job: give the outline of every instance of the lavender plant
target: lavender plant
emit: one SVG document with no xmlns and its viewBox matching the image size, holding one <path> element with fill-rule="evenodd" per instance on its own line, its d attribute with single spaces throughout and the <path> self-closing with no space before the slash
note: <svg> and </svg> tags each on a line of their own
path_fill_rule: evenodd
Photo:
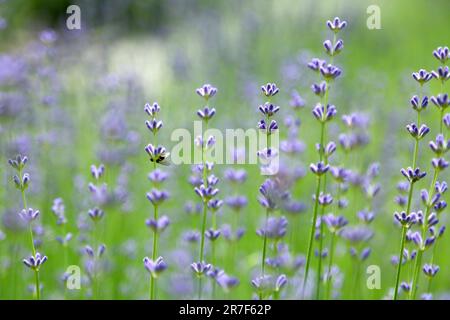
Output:
<svg viewBox="0 0 450 320">
<path fill-rule="evenodd" d="M 329 169 L 328 159 L 335 150 L 336 146 L 334 142 L 330 142 L 325 147 L 326 131 L 326 124 L 335 117 L 337 111 L 335 106 L 329 104 L 329 92 L 332 82 L 341 75 L 342 71 L 337 66 L 333 65 L 334 57 L 342 51 L 344 45 L 341 39 L 337 40 L 337 35 L 339 31 L 346 27 L 347 22 L 337 17 L 331 21 L 327 21 L 327 26 L 333 33 L 333 41 L 327 40 L 323 43 L 326 52 L 330 57 L 330 62 L 328 65 L 325 60 L 314 59 L 307 65 L 310 69 L 321 75 L 323 81 L 318 84 L 313 84 L 312 89 L 315 94 L 321 98 L 321 102 L 316 105 L 313 110 L 313 116 L 320 122 L 320 138 L 317 148 L 320 161 L 316 164 L 311 164 L 310 168 L 317 178 L 317 185 L 314 197 L 313 216 L 307 252 L 303 286 L 303 292 L 305 292 L 311 261 L 314 242 L 315 229 L 323 214 L 327 204 L 331 203 L 332 199 L 331 195 L 326 195 L 326 174 Z M 319 259 L 316 283 L 316 299 L 319 298 L 320 292 L 322 261 L 323 237 L 323 224 L 320 222 L 319 248 L 318 255 Z M 318 219 L 319 206 L 321 207 L 320 218 Z"/>
<path fill-rule="evenodd" d="M 30 175 L 23 171 L 28 161 L 27 156 L 17 155 L 15 159 L 9 159 L 9 164 L 16 170 L 16 174 L 13 177 L 13 181 L 16 187 L 21 193 L 23 208 L 19 215 L 22 220 L 27 224 L 29 231 L 29 239 L 32 255 L 29 257 L 23 260 L 23 263 L 34 272 L 35 278 L 35 289 L 36 299 L 40 301 L 41 293 L 40 295 L 41 290 L 39 276 L 40 267 L 47 261 L 47 257 L 42 255 L 36 251 L 35 242 L 33 235 L 32 223 L 37 219 L 40 213 L 39 211 L 28 207 L 27 203 L 26 192 L 24 192 L 28 189 L 30 182 Z"/>
<path fill-rule="evenodd" d="M 143 110 L 152 118 L 144 122 L 148 129 L 153 135 L 154 145 L 149 144 L 144 148 L 150 159 L 153 164 L 153 171 L 149 174 L 149 178 L 153 185 L 153 189 L 146 194 L 147 198 L 151 203 L 153 207 L 153 217 L 145 221 L 147 226 L 153 231 L 152 252 L 152 258 L 144 257 L 144 266 L 150 274 L 150 281 L 149 298 L 153 301 L 156 297 L 156 284 L 159 274 L 168 267 L 161 256 L 158 256 L 158 237 L 168 226 L 170 222 L 169 218 L 165 215 L 159 216 L 158 212 L 159 206 L 165 202 L 169 196 L 169 192 L 157 189 L 168 177 L 167 173 L 161 170 L 157 169 L 157 164 L 168 164 L 168 158 L 170 154 L 166 151 L 164 147 L 158 145 L 157 135 L 159 131 L 163 126 L 163 122 L 156 119 L 157 115 L 160 111 L 160 106 L 156 102 L 151 105 L 147 103 Z"/>
</svg>

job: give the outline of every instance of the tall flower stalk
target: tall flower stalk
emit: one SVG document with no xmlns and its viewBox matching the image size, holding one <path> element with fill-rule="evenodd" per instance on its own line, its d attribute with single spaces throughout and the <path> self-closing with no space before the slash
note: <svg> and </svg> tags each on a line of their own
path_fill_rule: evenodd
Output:
<svg viewBox="0 0 450 320">
<path fill-rule="evenodd" d="M 153 231 L 152 252 L 151 258 L 147 257 L 143 259 L 145 269 L 150 273 L 150 283 L 149 296 L 150 300 L 156 299 L 156 293 L 157 279 L 160 273 L 165 270 L 167 266 L 162 257 L 158 255 L 158 240 L 159 234 L 163 232 L 168 226 L 170 222 L 169 218 L 164 215 L 160 217 L 158 211 L 160 205 L 168 199 L 169 195 L 167 191 L 158 189 L 163 182 L 168 178 L 167 174 L 157 168 L 157 164 L 166 165 L 168 161 L 169 154 L 164 147 L 158 145 L 158 141 L 157 136 L 159 131 L 163 126 L 163 122 L 155 118 L 160 111 L 160 106 L 156 102 L 151 105 L 147 103 L 143 110 L 152 118 L 144 122 L 148 129 L 153 135 L 153 141 L 154 145 L 148 144 L 145 149 L 150 161 L 153 165 L 153 171 L 149 174 L 148 179 L 152 182 L 153 186 L 152 190 L 145 195 L 153 207 L 153 217 L 146 220 L 146 225 Z"/>
<path fill-rule="evenodd" d="M 212 136 L 206 139 L 204 134 L 208 129 L 209 122 L 215 114 L 216 110 L 208 106 L 209 99 L 215 96 L 217 89 L 209 84 L 206 84 L 196 90 L 196 93 L 205 100 L 205 106 L 197 111 L 197 114 L 203 122 L 203 136 L 196 138 L 196 143 L 201 149 L 201 161 L 202 185 L 195 187 L 195 191 L 202 201 L 201 232 L 201 236 L 199 254 L 199 259 L 197 263 L 193 263 L 191 267 L 198 278 L 198 298 L 201 299 L 202 295 L 202 278 L 212 267 L 211 265 L 204 262 L 204 254 L 205 244 L 206 230 L 208 210 L 208 203 L 216 196 L 219 191 L 215 186 L 219 180 L 214 175 L 208 176 L 208 174 L 213 170 L 213 163 L 207 162 L 207 148 L 213 146 L 215 142 L 215 138 Z M 213 237 L 218 237 L 220 233 L 213 227 L 213 234 L 209 234 Z M 213 224 L 215 224 L 215 213 L 213 215 Z"/>
<path fill-rule="evenodd" d="M 333 41 L 327 40 L 323 43 L 326 52 L 330 57 L 330 62 L 328 65 L 326 61 L 315 58 L 308 65 L 309 68 L 321 75 L 323 81 L 318 84 L 312 84 L 312 90 L 322 100 L 313 108 L 313 114 L 320 124 L 320 139 L 317 148 L 319 159 L 318 164 L 311 164 L 310 168 L 317 178 L 316 190 L 314 196 L 313 217 L 310 232 L 303 284 L 303 295 L 305 292 L 311 261 L 315 235 L 318 222 L 319 207 L 323 205 L 319 216 L 323 216 L 325 206 L 320 203 L 320 199 L 326 196 L 326 174 L 329 169 L 328 158 L 334 151 L 336 147 L 331 141 L 325 148 L 326 130 L 326 126 L 329 121 L 333 119 L 337 112 L 335 106 L 329 104 L 329 95 L 330 85 L 332 81 L 341 75 L 341 69 L 333 65 L 334 57 L 341 52 L 344 46 L 342 40 L 337 40 L 337 33 L 348 24 L 337 17 L 331 21 L 327 21 L 327 26 L 333 33 Z M 320 295 L 321 269 L 323 238 L 323 224 L 320 222 L 319 247 L 318 254 L 319 260 L 316 283 L 316 300 Z M 326 152 L 329 147 L 329 153 Z"/>
<path fill-rule="evenodd" d="M 445 83 L 450 77 L 449 67 L 445 65 L 450 57 L 450 55 L 448 47 L 439 47 L 432 52 L 434 56 L 441 64 L 437 70 L 429 73 L 422 69 L 418 72 L 413 74 L 414 79 L 420 83 L 421 87 L 433 77 L 440 83 L 440 93 L 430 99 L 437 108 L 439 112 L 439 131 L 435 141 L 431 141 L 429 145 L 436 158 L 433 158 L 431 162 L 434 173 L 429 188 L 421 191 L 421 197 L 425 207 L 425 213 L 421 222 L 421 228 L 420 233 L 415 234 L 416 243 L 418 247 L 417 259 L 415 263 L 410 294 L 410 299 L 415 299 L 418 286 L 418 280 L 421 267 L 428 279 L 428 288 L 427 292 L 430 294 L 431 281 L 440 267 L 434 265 L 434 258 L 437 245 L 437 241 L 443 233 L 444 229 L 435 230 L 439 221 L 439 216 L 446 206 L 446 202 L 441 198 L 447 189 L 447 183 L 444 181 L 438 182 L 439 173 L 443 171 L 449 164 L 443 157 L 450 147 L 450 142 L 446 140 L 446 135 L 444 132 L 444 125 L 448 128 L 446 120 L 445 112 L 450 103 L 447 93 L 444 93 L 444 87 Z M 434 245 L 431 255 L 431 260 L 430 264 L 422 266 L 423 253 L 432 245 Z M 422 97 L 414 96 L 411 100 L 413 107 L 421 105 L 427 104 L 428 100 L 427 96 Z M 427 239 L 427 230 L 431 234 Z"/>
<path fill-rule="evenodd" d="M 27 224 L 29 233 L 29 238 L 32 255 L 26 259 L 23 260 L 24 264 L 34 272 L 36 300 L 40 300 L 41 296 L 40 291 L 40 283 L 39 274 L 40 266 L 47 261 L 47 257 L 42 255 L 38 252 L 36 250 L 33 234 L 32 222 L 38 218 L 40 212 L 31 208 L 28 208 L 27 204 L 26 191 L 30 182 L 30 176 L 28 173 L 24 173 L 24 169 L 28 161 L 26 156 L 17 155 L 15 159 L 9 159 L 9 164 L 16 170 L 16 174 L 13 176 L 13 180 L 16 187 L 21 193 L 23 209 L 19 214 L 20 218 Z"/>
</svg>

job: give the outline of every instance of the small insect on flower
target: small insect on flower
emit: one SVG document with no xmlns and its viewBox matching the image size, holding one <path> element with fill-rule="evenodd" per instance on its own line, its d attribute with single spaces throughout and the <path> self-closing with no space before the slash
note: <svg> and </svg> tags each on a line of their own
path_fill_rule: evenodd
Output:
<svg viewBox="0 0 450 320">
<path fill-rule="evenodd" d="M 143 260 L 143 261 L 145 269 L 150 273 L 153 278 L 157 278 L 159 274 L 166 270 L 168 266 L 167 265 L 164 261 L 162 257 L 160 256 L 154 261 L 146 256 Z"/>
<path fill-rule="evenodd" d="M 265 85 L 261 86 L 261 89 L 263 93 L 266 97 L 270 97 L 274 96 L 279 92 L 279 88 L 277 87 L 275 83 L 268 83 Z"/>
<path fill-rule="evenodd" d="M 39 271 L 40 266 L 44 264 L 47 260 L 47 256 L 43 255 L 42 255 L 38 252 L 36 252 L 35 256 L 31 256 L 25 259 L 23 259 L 23 262 L 26 266 L 35 271 Z"/>
<path fill-rule="evenodd" d="M 166 151 L 165 147 L 160 146 L 156 147 L 151 144 L 149 144 L 145 147 L 145 151 L 149 154 L 149 159 L 151 162 L 155 162 L 162 165 L 169 165 L 169 161 L 168 159 L 170 155 L 170 153 Z"/>
</svg>

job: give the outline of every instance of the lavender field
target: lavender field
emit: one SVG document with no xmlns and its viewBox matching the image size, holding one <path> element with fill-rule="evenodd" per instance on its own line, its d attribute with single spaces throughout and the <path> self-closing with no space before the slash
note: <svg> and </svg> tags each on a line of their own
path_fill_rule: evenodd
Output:
<svg viewBox="0 0 450 320">
<path fill-rule="evenodd" d="M 295 300 L 434 300 L 450 298 L 450 240 L 446 231 L 449 172 L 450 91 L 450 4 L 447 0 L 425 1 L 251 0 L 247 1 L 165 0 L 89 1 L 5 0 L 0 5 L 0 300 L 116 300 L 203 300 L 216 299 Z"/>
</svg>

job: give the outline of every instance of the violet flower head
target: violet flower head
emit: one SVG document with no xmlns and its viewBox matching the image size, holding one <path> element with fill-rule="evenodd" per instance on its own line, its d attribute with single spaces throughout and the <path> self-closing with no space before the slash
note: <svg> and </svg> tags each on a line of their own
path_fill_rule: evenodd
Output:
<svg viewBox="0 0 450 320">
<path fill-rule="evenodd" d="M 153 278 L 157 278 L 160 273 L 167 269 L 167 265 L 164 261 L 162 257 L 160 256 L 154 261 L 146 256 L 143 260 L 143 261 L 145 269 L 150 273 Z"/>
<path fill-rule="evenodd" d="M 327 104 L 326 108 L 321 104 L 317 104 L 314 108 L 312 112 L 314 116 L 317 120 L 321 122 L 325 122 L 329 121 L 334 118 L 337 112 L 336 107 L 333 105 Z"/>
<path fill-rule="evenodd" d="M 88 212 L 89 217 L 95 222 L 99 221 L 103 218 L 104 214 L 103 210 L 102 210 L 98 208 L 93 208 L 95 209 L 90 209 Z"/>
<path fill-rule="evenodd" d="M 332 20 L 328 20 L 326 23 L 329 29 L 334 32 L 336 33 L 343 29 L 347 26 L 347 22 L 343 20 L 342 21 L 339 17 L 336 17 Z"/>
<path fill-rule="evenodd" d="M 195 189 L 194 189 L 197 195 L 200 196 L 205 203 L 212 199 L 215 196 L 219 193 L 219 189 L 215 188 L 212 186 L 205 187 L 202 183 L 199 187 L 195 187 Z"/>
<path fill-rule="evenodd" d="M 203 109 L 199 109 L 197 112 L 197 115 L 203 120 L 207 121 L 211 119 L 216 113 L 216 112 L 215 108 L 204 107 Z"/>
<path fill-rule="evenodd" d="M 222 200 L 216 199 L 210 199 L 207 204 L 209 209 L 213 212 L 215 212 L 219 210 L 222 206 L 224 202 Z"/>
<path fill-rule="evenodd" d="M 410 102 L 414 110 L 419 111 L 421 111 L 427 107 L 428 105 L 429 100 L 427 96 L 424 96 L 421 101 L 417 95 L 415 95 L 411 98 Z"/>
<path fill-rule="evenodd" d="M 23 209 L 19 214 L 20 218 L 27 223 L 31 223 L 33 221 L 37 219 L 40 213 L 39 210 L 35 210 L 31 208 L 27 208 L 29 209 Z"/>
<path fill-rule="evenodd" d="M 312 163 L 311 165 L 310 163 L 310 170 L 315 174 L 318 176 L 325 174 L 329 170 L 330 166 L 321 161 L 316 164 Z"/>
<path fill-rule="evenodd" d="M 319 205 L 323 206 L 327 206 L 331 204 L 333 201 L 333 197 L 329 194 L 325 194 L 321 192 L 318 199 Z"/>
<path fill-rule="evenodd" d="M 149 156 L 149 161 L 154 162 L 165 165 L 169 164 L 168 160 L 170 153 L 166 151 L 165 147 L 160 146 L 156 147 L 151 144 L 148 144 L 145 148 L 145 150 Z"/>
<path fill-rule="evenodd" d="M 19 154 L 13 159 L 9 159 L 8 162 L 12 167 L 18 171 L 23 169 L 25 166 L 28 160 L 28 158 Z"/>
<path fill-rule="evenodd" d="M 327 64 L 326 63 L 326 62 L 327 61 L 316 58 L 313 58 L 307 65 L 310 69 L 314 71 L 319 72 L 321 67 Z"/>
<path fill-rule="evenodd" d="M 291 96 L 290 105 L 295 109 L 300 109 L 304 107 L 305 105 L 305 101 L 300 95 L 297 91 L 294 90 L 291 94 Z"/>
<path fill-rule="evenodd" d="M 190 266 L 193 271 L 197 276 L 201 276 L 205 274 L 210 270 L 211 270 L 212 266 L 211 264 L 208 264 L 204 262 L 195 262 L 190 265 Z"/>
<path fill-rule="evenodd" d="M 169 198 L 169 194 L 168 192 L 163 190 L 159 190 L 155 188 L 154 187 L 151 191 L 146 194 L 147 199 L 155 206 L 157 206 L 161 204 Z"/>
<path fill-rule="evenodd" d="M 103 164 L 102 164 L 98 166 L 93 165 L 92 164 L 90 168 L 92 176 L 95 180 L 99 180 L 103 175 L 105 170 L 105 168 Z"/>
<path fill-rule="evenodd" d="M 280 109 L 280 107 L 273 104 L 269 102 L 267 102 L 263 104 L 265 105 L 260 105 L 259 108 L 260 112 L 264 115 L 270 117 L 277 113 Z"/>
<path fill-rule="evenodd" d="M 163 123 L 161 120 L 157 120 L 154 118 L 150 120 L 146 120 L 145 123 L 148 129 L 154 134 L 155 134 L 163 127 Z"/>
<path fill-rule="evenodd" d="M 238 211 L 247 206 L 248 202 L 247 198 L 245 196 L 241 196 L 237 195 L 239 196 L 232 196 L 225 198 L 225 204 L 235 211 Z"/>
<path fill-rule="evenodd" d="M 426 71 L 427 70 L 421 69 L 417 72 L 413 72 L 412 74 L 412 77 L 421 85 L 429 81 L 433 78 L 433 74 Z"/>
<path fill-rule="evenodd" d="M 411 123 L 406 126 L 407 131 L 409 132 L 412 137 L 418 140 L 419 140 L 426 136 L 430 131 L 430 129 L 424 124 L 421 125 L 419 129 L 415 123 Z"/>
<path fill-rule="evenodd" d="M 269 210 L 274 210 L 278 208 L 280 204 L 287 200 L 288 195 L 285 191 L 281 189 L 279 183 L 271 179 L 266 179 L 260 187 L 259 191 L 261 195 L 259 199 L 260 204 L 265 208 Z"/>
<path fill-rule="evenodd" d="M 429 264 L 425 264 L 423 267 L 423 271 L 426 276 L 430 277 L 434 277 L 438 272 L 440 268 L 438 267 L 440 266 Z"/>
<path fill-rule="evenodd" d="M 31 256 L 25 259 L 23 259 L 23 262 L 26 266 L 35 271 L 39 271 L 40 266 L 41 266 L 48 260 L 47 257 L 48 256 L 42 255 L 38 252 L 36 252 L 35 256 L 31 255 Z"/>
<path fill-rule="evenodd" d="M 209 240 L 214 241 L 218 239 L 221 233 L 221 231 L 219 230 L 215 230 L 211 228 L 205 231 L 205 235 Z"/>
<path fill-rule="evenodd" d="M 436 96 L 432 96 L 430 99 L 436 107 L 441 110 L 445 110 L 449 105 L 450 103 L 449 97 L 448 99 L 448 94 L 439 94 Z"/>
<path fill-rule="evenodd" d="M 158 112 L 159 114 L 160 110 L 160 107 L 158 103 L 156 102 L 155 102 L 152 104 L 146 103 L 144 107 L 144 110 L 147 114 L 153 118 L 155 118 Z"/>
<path fill-rule="evenodd" d="M 247 178 L 247 173 L 245 170 L 241 169 L 237 170 L 231 169 L 226 169 L 224 173 L 224 178 L 232 183 L 241 184 L 245 182 Z"/>
<path fill-rule="evenodd" d="M 430 141 L 429 144 L 430 148 L 435 154 L 439 156 L 445 153 L 449 150 L 450 146 L 450 140 L 446 140 L 444 136 L 445 135 L 439 134 L 436 137 L 435 141 Z"/>
<path fill-rule="evenodd" d="M 274 239 L 280 239 L 284 237 L 287 231 L 288 221 L 285 217 L 284 218 L 283 216 L 279 218 L 275 217 L 269 217 L 267 220 L 266 226 L 264 228 L 258 229 L 256 233 L 261 237 L 262 237 L 266 236 L 267 238 Z"/>
<path fill-rule="evenodd" d="M 437 49 L 433 51 L 433 56 L 437 59 L 443 64 L 445 64 L 450 57 L 449 47 L 438 47 Z"/>
<path fill-rule="evenodd" d="M 415 212 L 412 212 L 408 214 L 404 211 L 403 211 L 400 213 L 396 212 L 394 213 L 394 217 L 401 225 L 406 227 L 408 228 L 412 225 L 418 222 L 417 215 Z"/>
<path fill-rule="evenodd" d="M 438 67 L 437 71 L 432 71 L 432 76 L 443 83 L 450 79 L 450 70 L 448 66 L 441 66 L 439 67 Z"/>
<path fill-rule="evenodd" d="M 219 285 L 222 288 L 226 291 L 228 291 L 232 288 L 237 286 L 239 283 L 239 279 L 228 275 L 224 272 L 221 273 L 219 273 L 215 278 L 216 281 Z"/>
<path fill-rule="evenodd" d="M 330 56 L 335 56 L 341 52 L 344 47 L 343 40 L 339 39 L 334 44 L 329 40 L 324 41 L 323 45 L 327 54 Z"/>
<path fill-rule="evenodd" d="M 217 92 L 217 88 L 216 88 L 209 84 L 205 84 L 201 87 L 196 89 L 196 93 L 200 96 L 204 98 L 205 100 L 209 100 L 209 98 L 211 98 L 215 96 Z"/>
<path fill-rule="evenodd" d="M 169 176 L 168 173 L 165 172 L 159 169 L 155 169 L 157 170 L 153 170 L 148 176 L 149 180 L 155 184 L 159 184 L 167 180 L 168 176 Z"/>
<path fill-rule="evenodd" d="M 327 88 L 327 83 L 324 81 L 323 81 L 318 84 L 313 84 L 311 87 L 312 90 L 314 94 L 320 97 L 323 97 L 327 91 L 328 87 Z"/>
<path fill-rule="evenodd" d="M 169 218 L 165 215 L 160 217 L 156 220 L 152 218 L 145 221 L 146 225 L 155 232 L 160 233 L 162 232 L 169 226 L 170 222 Z"/>
<path fill-rule="evenodd" d="M 446 114 L 443 118 L 443 120 L 442 120 L 447 129 L 450 129 L 450 114 Z"/>
<path fill-rule="evenodd" d="M 410 167 L 409 167 L 405 169 L 403 168 L 402 167 L 401 172 L 406 179 L 411 183 L 414 183 L 420 180 L 426 176 L 426 172 L 421 171 L 419 168 L 414 169 L 414 170 Z"/>
<path fill-rule="evenodd" d="M 342 70 L 336 66 L 335 66 L 331 64 L 327 64 L 329 65 L 324 65 L 320 67 L 320 72 L 323 77 L 327 80 L 333 80 L 337 78 L 342 74 Z"/>
<path fill-rule="evenodd" d="M 58 225 L 65 224 L 67 221 L 65 215 L 65 206 L 62 198 L 56 198 L 55 200 L 54 198 L 53 204 L 51 209 L 53 213 L 57 218 L 57 223 Z"/>
<path fill-rule="evenodd" d="M 348 220 L 343 216 L 335 216 L 332 214 L 328 214 L 323 216 L 323 221 L 327 226 L 330 231 L 330 232 L 335 233 L 341 229 L 348 224 Z"/>
<path fill-rule="evenodd" d="M 270 97 L 274 96 L 279 92 L 279 88 L 277 87 L 275 83 L 268 83 L 265 85 L 261 86 L 261 89 L 263 93 L 266 97 Z"/>
</svg>

